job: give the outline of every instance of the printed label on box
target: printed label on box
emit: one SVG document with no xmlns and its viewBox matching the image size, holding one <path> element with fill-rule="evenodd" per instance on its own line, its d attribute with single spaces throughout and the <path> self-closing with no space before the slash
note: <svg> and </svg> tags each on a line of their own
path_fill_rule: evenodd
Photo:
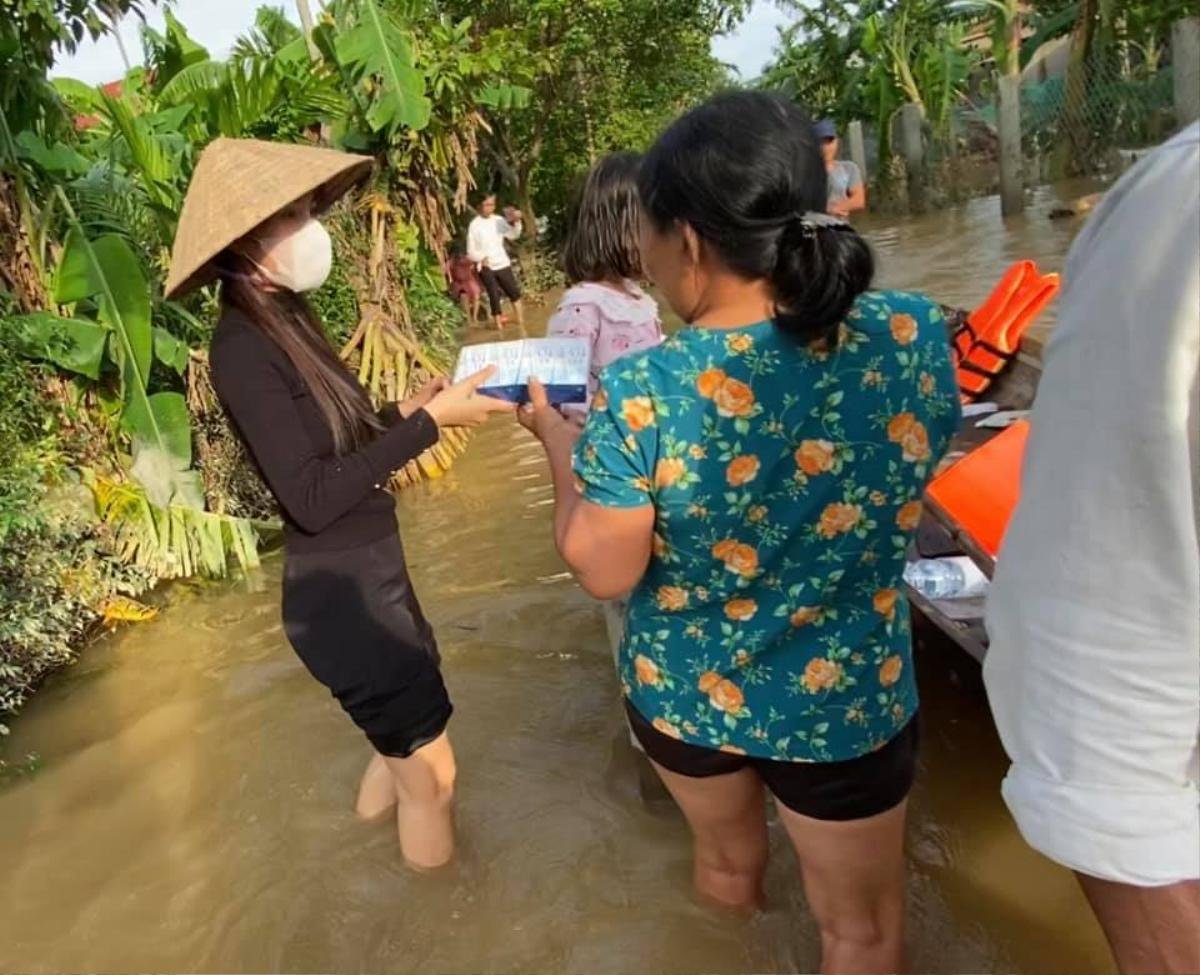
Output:
<svg viewBox="0 0 1200 975">
<path fill-rule="evenodd" d="M 527 384 L 530 377 L 538 378 L 546 387 L 549 400 L 555 405 L 586 402 L 590 360 L 590 344 L 586 339 L 569 337 L 514 340 L 466 346 L 461 351 L 454 375 L 454 383 L 490 365 L 496 365 L 497 371 L 479 391 L 484 394 L 518 403 L 528 402 Z"/>
</svg>

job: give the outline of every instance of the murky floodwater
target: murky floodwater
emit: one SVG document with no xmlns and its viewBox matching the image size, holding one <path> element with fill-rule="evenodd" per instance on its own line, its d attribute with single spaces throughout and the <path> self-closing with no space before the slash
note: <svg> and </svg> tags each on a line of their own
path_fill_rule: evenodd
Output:
<svg viewBox="0 0 1200 975">
<path fill-rule="evenodd" d="M 778 972 L 814 969 L 819 949 L 788 849 L 775 829 L 767 911 L 750 920 L 728 918 L 696 903 L 689 893 L 689 842 L 685 826 L 670 803 L 642 800 L 637 761 L 627 745 L 600 613 L 564 573 L 549 540 L 550 491 L 540 451 L 516 425 L 498 422 L 478 435 L 468 455 L 441 481 L 405 493 L 398 506 L 413 575 L 440 638 L 447 679 L 458 709 L 451 727 L 460 767 L 460 859 L 444 874 L 419 878 L 401 867 L 391 826 L 358 824 L 350 812 L 352 793 L 366 758 L 365 742 L 289 650 L 278 619 L 279 556 L 250 581 L 172 587 L 160 619 L 102 641 L 42 691 L 16 722 L 3 757 L 40 756 L 40 770 L 0 792 L 0 970 L 49 971 Z M 975 664 L 951 648 L 929 644 L 918 654 L 924 718 L 922 759 L 910 826 L 910 943 L 914 971 L 1111 972 L 1100 934 L 1070 876 L 1032 853 L 1018 837 L 997 793 L 1005 762 L 991 725 Z M 1076 226 L 1046 221 L 1047 192 L 1027 219 L 1003 229 L 994 199 L 896 226 L 871 225 L 887 285 L 924 289 L 944 300 L 969 304 L 981 298 L 1008 261 L 1026 255 L 1057 268 Z"/>
</svg>

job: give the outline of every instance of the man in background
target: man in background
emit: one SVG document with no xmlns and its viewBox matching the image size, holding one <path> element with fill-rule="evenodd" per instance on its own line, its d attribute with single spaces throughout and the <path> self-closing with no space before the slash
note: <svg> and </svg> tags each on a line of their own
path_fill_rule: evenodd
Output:
<svg viewBox="0 0 1200 975">
<path fill-rule="evenodd" d="M 1069 253 L 1059 321 L 1048 346 L 1024 461 L 1021 501 L 1009 527 L 988 602 L 987 626 L 991 641 L 983 676 L 996 724 L 1012 764 L 1001 791 L 1026 841 L 1043 854 L 1075 871 L 1123 973 L 1200 973 L 1200 328 L 1200 122 L 1144 158 L 1106 194 Z"/>
<path fill-rule="evenodd" d="M 522 232 L 521 214 L 515 207 L 506 206 L 503 216 L 496 214 L 496 197 L 490 193 L 481 200 L 476 216 L 469 225 L 467 240 L 467 255 L 477 268 L 489 301 L 491 313 L 497 328 L 503 329 L 508 320 L 502 309 L 502 293 L 512 302 L 518 325 L 523 325 L 523 310 L 520 287 L 513 270 L 504 242 L 518 239 Z"/>
<path fill-rule="evenodd" d="M 866 192 L 862 174 L 855 162 L 838 159 L 840 143 L 834 123 L 830 120 L 822 120 L 815 123 L 814 129 L 820 144 L 828 175 L 828 202 L 827 213 L 846 219 L 851 213 L 866 208 Z"/>
</svg>

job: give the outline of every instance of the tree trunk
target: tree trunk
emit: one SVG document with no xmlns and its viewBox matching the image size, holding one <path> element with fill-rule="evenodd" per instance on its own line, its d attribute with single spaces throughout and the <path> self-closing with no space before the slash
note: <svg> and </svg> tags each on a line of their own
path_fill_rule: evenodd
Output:
<svg viewBox="0 0 1200 975">
<path fill-rule="evenodd" d="M 538 239 L 537 216 L 533 205 L 531 181 L 527 167 L 518 167 L 516 188 L 517 204 L 522 213 L 524 230 L 518 246 L 522 256 L 522 261 L 528 266 L 535 253 Z"/>
<path fill-rule="evenodd" d="M 17 186 L 9 177 L 0 175 L 0 285 L 14 296 L 21 311 L 25 313 L 49 309 L 48 298 L 34 255 L 33 248 L 22 219 Z"/>
<path fill-rule="evenodd" d="M 315 63 L 320 60 L 320 53 L 312 36 L 314 24 L 308 0 L 296 0 L 297 9 L 311 60 Z"/>
</svg>

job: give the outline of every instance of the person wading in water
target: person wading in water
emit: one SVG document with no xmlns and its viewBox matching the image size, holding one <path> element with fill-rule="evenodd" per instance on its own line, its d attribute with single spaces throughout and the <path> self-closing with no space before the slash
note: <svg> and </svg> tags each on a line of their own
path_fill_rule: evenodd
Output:
<svg viewBox="0 0 1200 975">
<path fill-rule="evenodd" d="M 830 120 L 821 120 L 814 124 L 814 130 L 821 144 L 821 150 L 828 176 L 828 192 L 827 213 L 846 219 L 850 214 L 866 208 L 866 192 L 863 176 L 857 164 L 851 161 L 839 159 L 840 142 L 834 123 Z"/>
<path fill-rule="evenodd" d="M 469 224 L 467 240 L 467 254 L 478 270 L 489 301 L 491 313 L 498 329 L 507 325 L 507 317 L 503 315 L 502 294 L 512 302 L 518 325 L 524 325 L 521 289 L 512 267 L 512 263 L 505 247 L 505 241 L 517 240 L 523 231 L 520 212 L 511 206 L 506 207 L 504 217 L 496 214 L 496 197 L 489 194 L 481 200 L 477 215 Z"/>
<path fill-rule="evenodd" d="M 909 607 L 900 589 L 906 551 L 920 519 L 922 492 L 959 421 L 958 391 L 941 310 L 921 295 L 869 290 L 874 266 L 868 246 L 845 221 L 826 216 L 826 173 L 812 125 L 796 104 L 759 92 L 720 95 L 674 122 L 646 153 L 639 171 L 642 267 L 687 326 L 656 348 L 623 357 L 604 370 L 582 435 L 532 386 L 533 405 L 518 416 L 545 444 L 555 488 L 555 537 L 559 552 L 591 595 L 611 599 L 632 589 L 618 668 L 630 724 L 694 833 L 694 883 L 703 896 L 745 910 L 760 903 L 768 849 L 766 794 L 770 792 L 800 861 L 808 902 L 820 926 L 824 972 L 893 973 L 902 967 L 904 914 L 904 823 L 917 752 L 917 691 L 912 662 Z"/>
<path fill-rule="evenodd" d="M 316 217 L 370 171 L 372 160 L 325 149 L 221 138 L 204 150 L 188 190 L 174 244 L 165 297 L 172 298 L 219 279 L 221 312 L 211 345 L 212 377 L 217 393 L 280 506 L 285 526 L 284 629 L 298 656 L 363 731 L 375 749 L 359 787 L 356 809 L 363 818 L 376 818 L 396 807 L 401 852 L 409 864 L 426 869 L 446 863 L 454 851 L 451 810 L 456 763 L 446 729 L 452 707 L 441 676 L 436 642 L 411 586 L 397 529 L 393 499 L 385 489 L 391 475 L 438 441 L 440 426 L 475 425 L 512 406 L 474 392 L 492 371 L 487 369 L 453 386 L 434 379 L 413 398 L 375 412 L 364 389 L 344 367 L 303 295 L 324 283 L 332 262 L 331 240 Z"/>
</svg>

